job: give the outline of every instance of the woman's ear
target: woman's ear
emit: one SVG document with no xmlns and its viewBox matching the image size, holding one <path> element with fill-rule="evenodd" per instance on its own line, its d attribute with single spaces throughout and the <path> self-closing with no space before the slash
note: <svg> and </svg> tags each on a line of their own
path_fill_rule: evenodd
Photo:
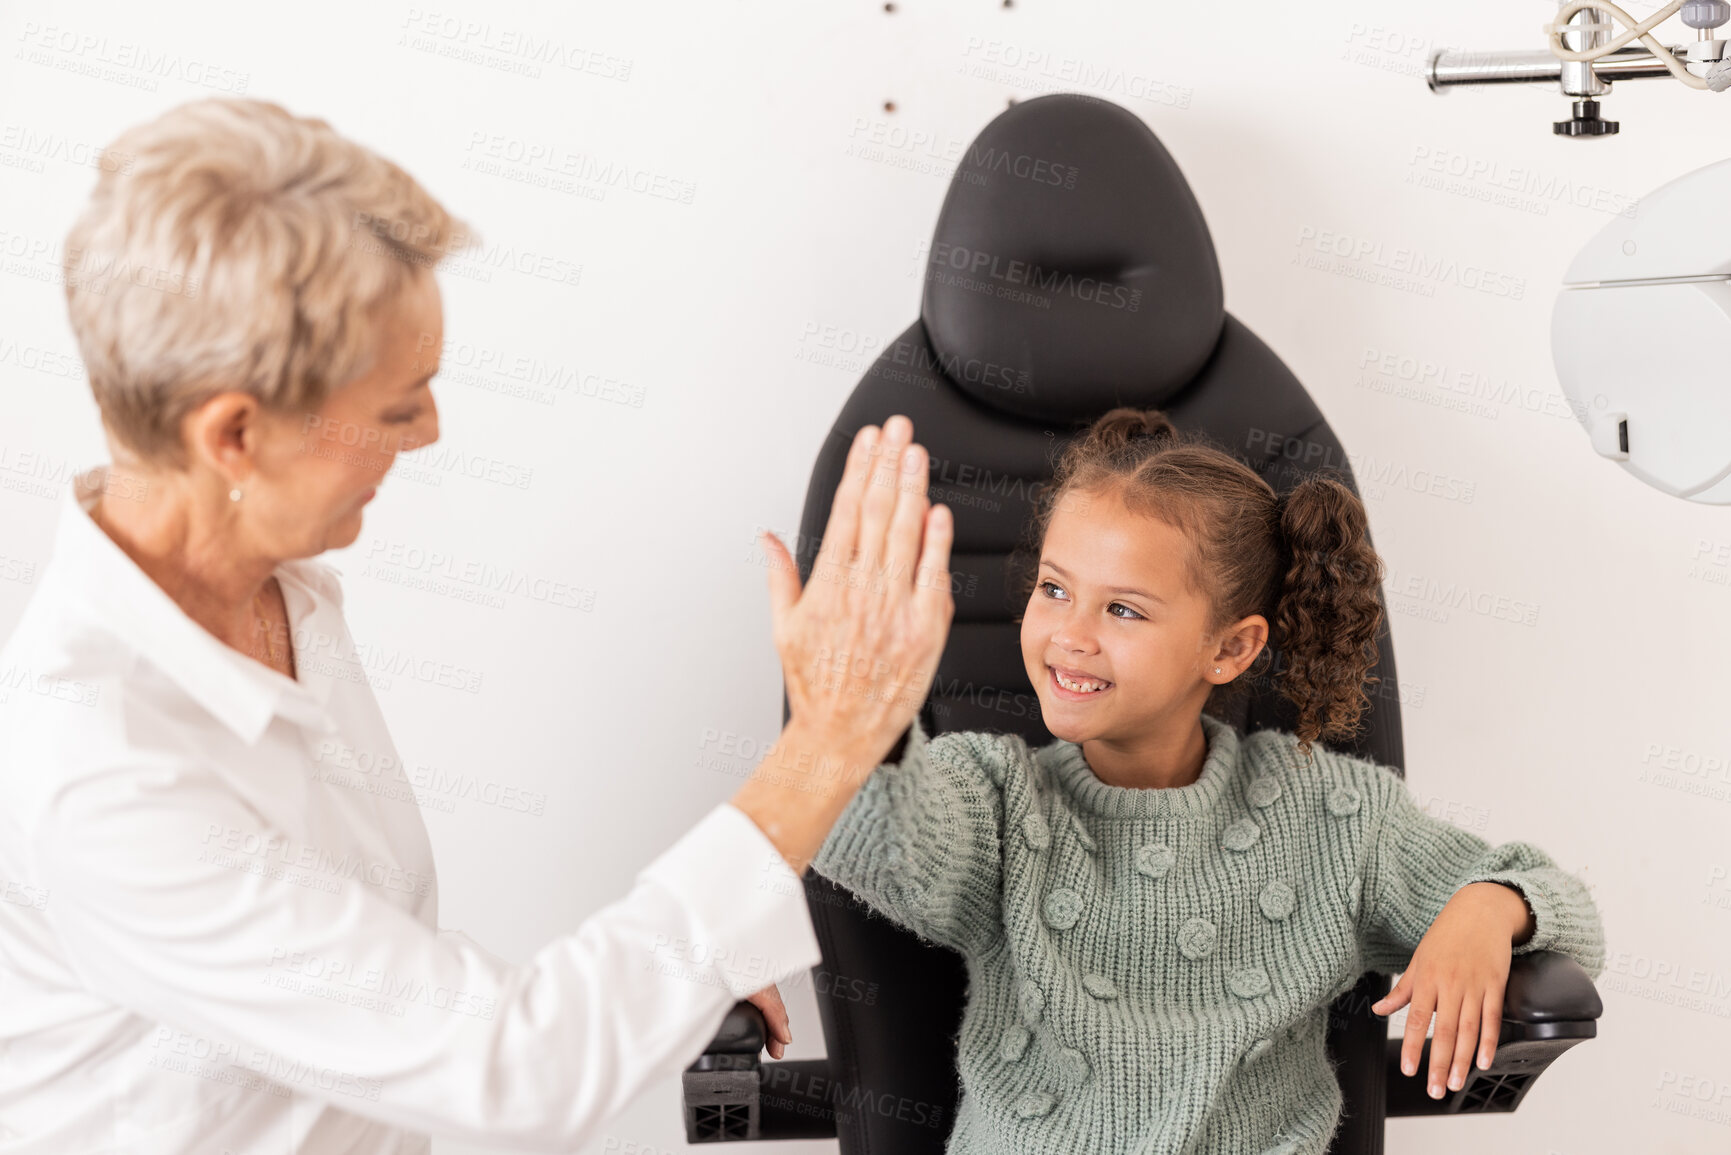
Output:
<svg viewBox="0 0 1731 1155">
<path fill-rule="evenodd" d="M 187 413 L 181 423 L 182 440 L 192 460 L 212 470 L 230 483 L 242 483 L 252 475 L 260 430 L 261 408 L 256 398 L 239 391 L 229 390 L 215 394 Z"/>
</svg>

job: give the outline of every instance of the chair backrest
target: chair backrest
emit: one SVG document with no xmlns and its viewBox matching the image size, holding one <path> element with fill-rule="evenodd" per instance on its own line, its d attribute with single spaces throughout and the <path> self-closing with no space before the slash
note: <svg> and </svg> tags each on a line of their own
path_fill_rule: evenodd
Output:
<svg viewBox="0 0 1731 1155">
<path fill-rule="evenodd" d="M 1050 741 L 1021 658 L 1011 562 L 1062 447 L 1086 425 L 1118 404 L 1163 409 L 1181 429 L 1203 431 L 1284 493 L 1314 468 L 1332 468 L 1357 491 L 1345 453 L 1310 396 L 1281 361 L 1223 306 L 1221 278 L 1209 230 L 1185 178 L 1154 134 L 1131 112 L 1093 97 L 1056 93 L 1015 104 L 988 124 L 960 159 L 928 252 L 920 318 L 883 351 L 847 400 L 813 468 L 801 525 L 799 569 L 807 579 L 852 439 L 858 428 L 904 412 L 931 456 L 931 500 L 950 505 L 957 525 L 951 563 L 956 619 L 921 719 L 929 734 L 976 729 L 1020 734 L 1034 747 Z M 806 888 L 825 960 L 817 975 L 842 1154 L 942 1152 L 959 1096 L 954 1057 L 966 979 L 959 957 L 899 929 L 820 876 L 807 872 Z M 1332 1007 L 1330 1046 L 1347 1102 L 1335 1152 L 1381 1152 L 1385 1023 L 1366 1009 L 1388 986 L 1364 983 Z M 1372 704 L 1357 739 L 1334 747 L 1401 769 L 1402 743 L 1394 660 L 1385 613 Z M 1268 684 L 1277 664 L 1227 716 L 1241 731 L 1296 728 L 1296 715 Z"/>
</svg>

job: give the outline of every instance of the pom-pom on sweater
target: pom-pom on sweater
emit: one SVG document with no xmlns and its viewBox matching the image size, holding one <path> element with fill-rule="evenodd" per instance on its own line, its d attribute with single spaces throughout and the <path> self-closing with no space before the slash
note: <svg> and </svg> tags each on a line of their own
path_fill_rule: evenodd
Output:
<svg viewBox="0 0 1731 1155">
<path fill-rule="evenodd" d="M 1077 744 L 1058 740 L 1034 750 L 1020 736 L 954 731 L 930 740 L 916 719 L 900 761 L 877 766 L 827 839 L 812 866 L 897 923 L 964 956 L 970 981 L 957 1049 L 962 1096 L 946 1151 L 953 1155 L 1049 1153 L 1324 1155 L 1339 1121 L 1343 1099 L 1325 1048 L 1328 1007 L 1368 970 L 1399 973 L 1449 897 L 1468 883 L 1493 880 L 1518 889 L 1534 915 L 1535 931 L 1513 954 L 1552 949 L 1573 957 L 1596 979 L 1605 966 L 1602 921 L 1585 885 L 1530 843 L 1489 843 L 1424 811 L 1391 768 L 1314 745 L 1308 762 L 1289 733 L 1264 730 L 1243 737 L 1228 723 L 1203 714 L 1207 753 L 1200 778 L 1185 787 L 1111 787 L 1094 776 Z"/>
</svg>

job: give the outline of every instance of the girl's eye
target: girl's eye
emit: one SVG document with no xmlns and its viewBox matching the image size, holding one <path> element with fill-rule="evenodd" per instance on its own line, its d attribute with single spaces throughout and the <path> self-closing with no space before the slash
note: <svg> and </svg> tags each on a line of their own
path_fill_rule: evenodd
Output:
<svg viewBox="0 0 1731 1155">
<path fill-rule="evenodd" d="M 398 425 L 412 423 L 418 416 L 418 412 L 402 416 L 391 416 L 386 418 L 386 424 Z"/>
<path fill-rule="evenodd" d="M 1108 608 L 1108 613 L 1115 609 L 1123 609 L 1130 617 L 1115 614 L 1112 616 L 1119 616 L 1121 620 L 1139 620 L 1143 617 L 1130 607 L 1121 603 L 1113 602 Z M 1062 593 L 1061 587 L 1049 580 L 1042 580 L 1039 584 L 1039 588 L 1043 591 L 1048 589 Z"/>
</svg>

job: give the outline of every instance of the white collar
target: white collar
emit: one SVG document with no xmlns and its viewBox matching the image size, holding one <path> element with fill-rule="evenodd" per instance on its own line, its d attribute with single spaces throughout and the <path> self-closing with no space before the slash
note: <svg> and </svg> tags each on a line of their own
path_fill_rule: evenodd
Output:
<svg viewBox="0 0 1731 1155">
<path fill-rule="evenodd" d="M 275 714 L 325 732 L 336 728 L 327 708 L 334 680 L 333 664 L 356 662 L 343 622 L 334 578 L 318 572 L 329 568 L 309 561 L 286 561 L 273 572 L 282 586 L 299 680 L 291 679 L 226 645 L 187 615 L 91 518 L 89 511 L 107 482 L 108 466 L 101 465 L 74 477 L 64 500 L 52 558 L 44 577 L 58 569 L 55 581 L 81 600 L 88 611 L 133 650 L 136 657 L 152 664 L 249 745 L 257 743 Z M 302 644 L 316 651 L 304 655 Z"/>
</svg>

